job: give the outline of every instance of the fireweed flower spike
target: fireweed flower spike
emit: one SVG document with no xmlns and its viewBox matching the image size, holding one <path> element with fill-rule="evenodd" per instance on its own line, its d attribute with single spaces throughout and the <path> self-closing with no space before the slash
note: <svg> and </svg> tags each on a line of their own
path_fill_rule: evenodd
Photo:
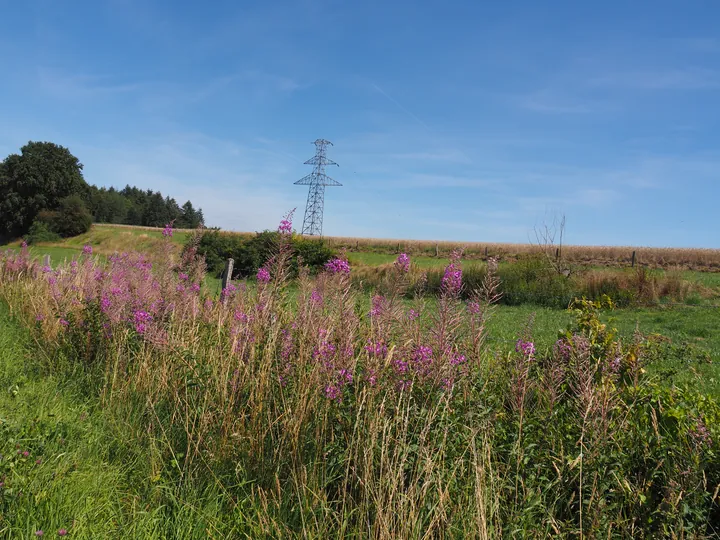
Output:
<svg viewBox="0 0 720 540">
<path fill-rule="evenodd" d="M 402 273 L 407 273 L 410 268 L 410 260 L 409 256 L 405 253 L 401 253 L 397 258 L 394 264 L 396 269 Z"/>
<path fill-rule="evenodd" d="M 87 244 L 83 246 L 83 248 L 82 253 L 85 255 L 92 255 L 93 251 L 92 246 L 88 244 Z"/>
<path fill-rule="evenodd" d="M 533 342 L 527 342 L 521 339 L 516 342 L 516 349 L 515 347 L 516 352 L 520 352 L 524 355 L 529 358 L 535 353 L 535 347 Z"/>
<path fill-rule="evenodd" d="M 293 209 L 282 219 L 278 228 L 278 232 L 282 234 L 289 235 L 292 233 L 292 219 L 295 209 Z"/>
<path fill-rule="evenodd" d="M 350 266 L 348 262 L 342 259 L 335 258 L 328 261 L 325 265 L 325 269 L 331 274 L 339 274 L 337 273 L 350 274 Z"/>
<path fill-rule="evenodd" d="M 270 273 L 266 268 L 262 267 L 258 270 L 257 275 L 257 281 L 263 283 L 268 283 L 271 279 Z"/>
<path fill-rule="evenodd" d="M 462 270 L 457 266 L 455 262 L 451 262 L 446 268 L 442 281 L 442 288 L 445 293 L 451 296 L 457 296 L 460 292 L 462 285 Z"/>
<path fill-rule="evenodd" d="M 170 224 L 166 224 L 166 225 L 162 232 L 163 237 L 167 238 L 171 238 L 173 235 L 172 223 L 168 223 Z"/>
</svg>

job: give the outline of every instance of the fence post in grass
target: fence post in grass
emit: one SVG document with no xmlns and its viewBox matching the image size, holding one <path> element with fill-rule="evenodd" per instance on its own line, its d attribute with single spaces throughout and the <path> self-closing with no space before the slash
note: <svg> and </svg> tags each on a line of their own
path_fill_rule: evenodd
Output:
<svg viewBox="0 0 720 540">
<path fill-rule="evenodd" d="M 225 291 L 230 283 L 231 281 L 232 273 L 234 264 L 234 260 L 232 258 L 228 258 L 222 276 L 221 281 L 222 279 L 221 291 Z M 222 298 L 224 302 L 225 297 L 223 294 Z"/>
<path fill-rule="evenodd" d="M 51 260 L 50 255 L 46 254 L 43 259 L 43 265 L 46 267 L 50 267 L 51 265 Z"/>
<path fill-rule="evenodd" d="M 635 266 L 636 258 L 636 251 L 633 251 L 632 254 L 631 263 L 631 267 L 633 267 Z"/>
<path fill-rule="evenodd" d="M 556 248 L 556 260 L 559 260 L 560 256 L 560 253 L 559 248 Z"/>
<path fill-rule="evenodd" d="M 485 258 L 488 259 L 488 246 L 486 246 L 485 249 Z"/>
<path fill-rule="evenodd" d="M 435 256 L 438 257 L 439 257 L 439 246 L 436 242 L 435 251 Z"/>
</svg>

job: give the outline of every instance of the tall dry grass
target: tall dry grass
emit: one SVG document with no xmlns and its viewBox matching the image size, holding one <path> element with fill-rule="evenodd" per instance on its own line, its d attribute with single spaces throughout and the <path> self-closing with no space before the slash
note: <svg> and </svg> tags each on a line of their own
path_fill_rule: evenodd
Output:
<svg viewBox="0 0 720 540">
<path fill-rule="evenodd" d="M 628 246 L 588 246 L 570 245 L 546 247 L 535 244 L 523 244 L 480 242 L 419 241 L 413 240 L 340 237 L 325 237 L 325 241 L 333 248 L 384 253 L 398 253 L 403 252 L 413 255 L 448 257 L 454 250 L 463 249 L 465 257 L 469 259 L 483 259 L 488 256 L 504 260 L 513 260 L 519 256 L 546 252 L 554 258 L 556 254 L 567 262 L 588 265 L 617 266 L 630 266 L 633 252 L 636 252 L 636 264 L 654 267 L 679 267 L 685 269 L 720 271 L 720 250 L 705 248 L 687 248 Z"/>
</svg>

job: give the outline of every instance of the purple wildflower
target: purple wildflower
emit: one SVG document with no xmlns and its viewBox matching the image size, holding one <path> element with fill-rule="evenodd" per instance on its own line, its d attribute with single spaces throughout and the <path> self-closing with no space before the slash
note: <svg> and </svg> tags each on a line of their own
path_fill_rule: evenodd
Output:
<svg viewBox="0 0 720 540">
<path fill-rule="evenodd" d="M 293 209 L 281 220 L 279 225 L 278 230 L 281 234 L 290 235 L 292 232 L 292 219 L 295 209 Z"/>
<path fill-rule="evenodd" d="M 59 322 L 62 326 L 67 327 L 69 326 L 69 322 L 66 320 L 62 318 L 59 321 Z"/>
<path fill-rule="evenodd" d="M 375 295 L 372 299 L 372 307 L 370 311 L 369 316 L 375 318 L 381 316 L 384 310 L 385 304 L 385 298 L 379 295 Z"/>
<path fill-rule="evenodd" d="M 340 273 L 349 274 L 350 272 L 350 267 L 349 263 L 345 260 L 337 258 L 333 258 L 325 264 L 325 268 L 328 273 L 332 274 L 336 274 Z"/>
<path fill-rule="evenodd" d="M 322 341 L 318 347 L 313 351 L 313 355 L 314 359 L 323 361 L 328 365 L 330 358 L 336 353 L 336 348 L 333 344 L 326 341 Z"/>
<path fill-rule="evenodd" d="M 388 351 L 387 345 L 382 341 L 377 342 L 375 343 L 369 340 L 367 345 L 364 348 L 368 353 L 377 357 L 383 358 L 387 355 Z"/>
<path fill-rule="evenodd" d="M 166 238 L 171 238 L 173 235 L 172 223 L 168 223 L 170 224 L 166 224 L 166 225 L 162 232 L 162 236 Z"/>
<path fill-rule="evenodd" d="M 480 313 L 480 306 L 478 302 L 469 302 L 467 306 L 468 311 L 472 314 L 476 315 Z"/>
<path fill-rule="evenodd" d="M 515 348 L 516 352 L 522 352 L 522 354 L 529 358 L 535 353 L 535 347 L 533 342 L 527 342 L 521 339 L 517 339 L 516 346 Z"/>
<path fill-rule="evenodd" d="M 36 530 L 34 535 L 39 537 L 44 535 L 44 534 L 43 530 Z"/>
<path fill-rule="evenodd" d="M 58 530 L 58 536 L 65 536 L 69 533 L 68 532 L 66 529 L 62 528 Z"/>
<path fill-rule="evenodd" d="M 178 278 L 183 281 L 185 281 L 189 279 L 189 278 L 188 274 L 180 272 L 178 275 Z"/>
<path fill-rule="evenodd" d="M 410 309 L 407 314 L 408 319 L 411 321 L 413 321 L 418 318 L 419 314 L 416 310 L 412 309 Z"/>
<path fill-rule="evenodd" d="M 144 334 L 147 328 L 147 324 L 152 320 L 152 316 L 148 312 L 141 310 L 136 310 L 133 314 L 133 319 L 136 331 L 141 334 Z"/>
<path fill-rule="evenodd" d="M 397 258 L 394 264 L 396 269 L 403 273 L 407 273 L 410 268 L 410 260 L 409 256 L 405 253 L 401 253 Z"/>
<path fill-rule="evenodd" d="M 467 358 L 463 355 L 459 353 L 454 353 L 450 359 L 450 363 L 455 366 L 465 363 L 466 359 Z"/>
<path fill-rule="evenodd" d="M 572 346 L 564 339 L 558 339 L 554 345 L 554 352 L 556 356 L 566 361 L 569 360 L 572 350 Z"/>
<path fill-rule="evenodd" d="M 262 283 L 267 283 L 269 282 L 271 278 L 270 273 L 266 268 L 262 267 L 258 270 L 257 275 L 257 280 Z"/>
<path fill-rule="evenodd" d="M 193 283 L 191 286 L 191 290 L 194 292 L 199 292 L 201 287 L 200 286 L 198 283 Z"/>
<path fill-rule="evenodd" d="M 455 262 L 451 262 L 445 269 L 444 275 L 442 279 L 442 291 L 451 296 L 456 296 L 460 293 L 462 286 L 462 270 L 457 266 Z"/>
<path fill-rule="evenodd" d="M 407 361 L 401 359 L 397 359 L 393 361 L 394 365 L 394 366 L 397 373 L 402 374 L 406 373 L 408 370 L 409 365 Z"/>
<path fill-rule="evenodd" d="M 23 241 L 21 244 L 21 248 L 25 249 L 26 247 L 27 249 L 28 245 L 26 241 Z"/>
<path fill-rule="evenodd" d="M 432 348 L 425 346 L 419 345 L 415 350 L 413 355 L 413 359 L 416 364 L 422 366 L 426 366 L 432 362 L 432 358 L 433 354 Z"/>
<path fill-rule="evenodd" d="M 36 321 L 40 322 L 43 321 L 45 317 L 41 314 L 37 314 L 36 319 Z"/>
<path fill-rule="evenodd" d="M 29 457 L 30 453 L 30 452 L 26 450 L 27 451 L 23 451 L 22 454 L 25 457 Z"/>
<path fill-rule="evenodd" d="M 340 389 L 335 385 L 330 384 L 326 386 L 324 390 L 325 397 L 331 400 L 339 400 L 341 393 Z"/>
<path fill-rule="evenodd" d="M 341 369 L 338 374 L 342 383 L 345 384 L 345 383 L 349 384 L 352 383 L 353 379 L 353 375 L 351 371 L 347 369 Z"/>
<path fill-rule="evenodd" d="M 311 294 L 310 299 L 312 304 L 319 305 L 323 303 L 323 298 L 319 291 L 315 290 L 313 290 Z"/>
<path fill-rule="evenodd" d="M 92 246 L 89 244 L 87 244 L 83 246 L 82 253 L 85 255 L 92 255 L 93 251 Z"/>
<path fill-rule="evenodd" d="M 52 272 L 52 270 L 51 266 L 47 265 L 43 266 L 42 269 L 41 269 L 43 273 L 48 273 Z"/>
</svg>

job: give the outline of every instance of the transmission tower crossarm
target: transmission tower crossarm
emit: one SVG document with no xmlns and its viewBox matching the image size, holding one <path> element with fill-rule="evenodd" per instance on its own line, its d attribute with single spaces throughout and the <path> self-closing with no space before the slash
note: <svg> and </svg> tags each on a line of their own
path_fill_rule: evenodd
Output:
<svg viewBox="0 0 720 540">
<path fill-rule="evenodd" d="M 304 162 L 304 164 L 317 165 L 334 165 L 340 167 L 337 163 L 325 157 L 320 157 L 316 156 Z"/>
<path fill-rule="evenodd" d="M 314 179 L 315 179 L 315 175 L 316 174 L 312 173 L 310 174 L 295 182 L 294 181 L 294 185 L 310 185 L 312 184 Z"/>
</svg>

